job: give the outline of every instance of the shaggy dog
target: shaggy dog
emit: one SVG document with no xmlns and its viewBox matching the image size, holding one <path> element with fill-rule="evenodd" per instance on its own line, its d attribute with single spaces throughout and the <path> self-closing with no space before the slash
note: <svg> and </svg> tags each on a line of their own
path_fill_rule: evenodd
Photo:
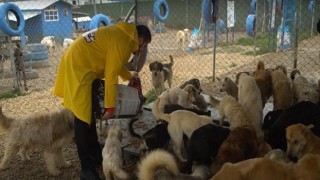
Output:
<svg viewBox="0 0 320 180">
<path fill-rule="evenodd" d="M 238 101 L 243 107 L 246 111 L 253 124 L 262 136 L 262 134 L 261 130 L 263 115 L 263 110 L 260 91 L 253 77 L 243 73 L 239 78 L 239 87 L 238 96 L 239 100 Z"/>
<path fill-rule="evenodd" d="M 271 97 L 272 93 L 271 77 L 270 73 L 268 73 L 265 69 L 264 63 L 261 61 L 260 60 L 257 64 L 256 70 L 253 72 L 253 76 L 255 79 L 256 83 L 260 90 L 262 103 L 263 107 L 264 107 L 268 99 Z"/>
<path fill-rule="evenodd" d="M 225 180 L 229 179 L 236 180 L 268 180 L 272 179 L 277 180 L 313 180 L 320 179 L 320 156 L 316 155 L 308 154 L 298 161 L 298 163 L 286 163 L 279 161 L 266 158 L 256 158 L 243 161 L 235 164 L 229 163 L 224 164 L 220 171 L 210 179 L 212 180 Z"/>
<path fill-rule="evenodd" d="M 286 74 L 285 74 L 287 71 L 285 66 L 283 66 L 280 70 L 280 67 L 279 67 L 275 70 L 271 72 L 271 80 L 273 99 L 273 110 L 284 109 L 285 109 L 291 106 L 293 98 L 293 94 L 290 82 L 289 81 Z"/>
<path fill-rule="evenodd" d="M 129 179 L 129 177 L 127 173 L 122 169 L 123 163 L 121 147 L 122 133 L 120 127 L 119 127 L 115 124 L 111 124 L 108 129 L 108 133 L 103 150 L 102 151 L 103 162 L 102 163 L 103 167 L 103 171 L 106 178 L 106 180 L 117 179 Z"/>
<path fill-rule="evenodd" d="M 293 157 L 294 158 L 296 157 L 300 159 L 300 158 L 309 153 L 316 154 L 320 155 L 320 137 L 317 136 L 310 130 L 315 126 L 311 124 L 307 126 L 303 124 L 297 123 L 299 124 L 293 124 L 286 128 L 287 148 L 287 153 L 289 157 Z"/>
<path fill-rule="evenodd" d="M 253 123 L 250 119 L 247 113 L 241 104 L 238 103 L 235 98 L 229 95 L 224 95 L 220 101 L 215 98 L 211 96 L 210 95 L 210 100 L 212 107 L 216 107 L 218 109 L 220 125 L 224 123 L 226 117 L 229 121 L 230 125 L 230 129 L 233 129 L 239 126 L 246 125 L 253 125 Z"/>
<path fill-rule="evenodd" d="M 184 89 L 177 87 L 170 88 L 170 89 L 162 93 L 159 97 L 159 107 L 158 107 L 163 113 L 164 107 L 165 105 L 170 104 L 178 104 L 182 106 L 187 108 L 191 108 L 195 107 L 193 104 L 194 101 L 196 96 L 199 96 L 200 93 L 199 92 L 193 85 L 189 84 L 188 85 L 184 87 Z M 160 118 L 156 116 L 157 120 L 158 119 Z"/>
<path fill-rule="evenodd" d="M 262 157 L 270 151 L 271 147 L 266 144 L 265 142 L 258 138 L 256 129 L 252 126 L 240 126 L 230 131 L 230 132 L 226 140 L 222 143 L 220 147 L 216 158 L 216 162 L 213 163 L 212 170 L 213 174 L 219 170 L 222 165 L 227 162 L 236 163 L 248 159 L 258 157 Z"/>
<path fill-rule="evenodd" d="M 190 175 L 180 173 L 179 170 L 178 166 L 175 159 L 173 155 L 166 151 L 162 150 L 156 150 L 151 152 L 145 157 L 145 158 L 141 160 L 138 167 L 138 171 L 137 175 L 139 180 L 200 180 L 209 179 L 211 175 L 210 172 L 209 168 L 206 166 L 200 165 L 196 165 L 192 174 Z"/>
<path fill-rule="evenodd" d="M 303 101 L 309 101 L 314 103 L 318 103 L 319 95 L 316 88 L 315 87 L 306 77 L 304 77 L 298 69 L 294 69 L 291 73 L 291 75 L 290 76 L 293 82 L 293 87 L 294 99 L 294 103 L 297 103 Z"/>
<path fill-rule="evenodd" d="M 62 149 L 66 145 L 71 142 L 74 135 L 73 127 L 74 127 L 73 123 L 74 117 L 71 111 L 64 108 L 58 110 L 47 112 L 39 112 L 25 115 L 15 119 L 14 118 L 10 118 L 3 114 L 1 107 L 0 109 L 0 126 L 4 129 L 8 131 L 3 159 L 0 165 L 0 169 L 6 169 L 9 163 L 11 158 L 19 152 L 23 159 L 30 159 L 27 153 L 35 149 L 42 149 L 47 168 L 50 174 L 56 176 L 60 174 L 59 168 L 63 167 L 67 167 L 71 164 L 65 160 Z"/>
<path fill-rule="evenodd" d="M 161 94 L 164 90 L 165 88 L 165 84 L 163 84 L 167 81 L 169 88 L 171 88 L 172 82 L 173 72 L 172 67 L 174 63 L 173 58 L 170 54 L 169 59 L 170 57 L 170 63 L 166 64 L 164 64 L 158 61 L 153 62 L 149 64 L 149 70 L 151 71 L 152 75 L 152 82 L 156 95 L 157 95 Z"/>
<path fill-rule="evenodd" d="M 315 126 L 312 130 L 317 136 L 320 136 L 320 107 L 312 102 L 307 101 L 303 101 L 296 104 L 284 110 L 278 110 L 273 112 L 269 112 L 266 116 L 263 124 L 262 129 L 264 133 L 265 140 L 270 144 L 273 149 L 281 149 L 286 151 L 286 141 L 285 128 L 293 124 L 300 123 L 307 125 L 312 124 Z"/>
<path fill-rule="evenodd" d="M 217 79 L 220 83 L 220 92 L 225 92 L 229 95 L 233 96 L 237 101 L 238 99 L 238 87 L 235 83 L 235 82 L 230 79 L 231 78 L 225 77 L 222 81 L 221 79 L 217 77 Z"/>
<path fill-rule="evenodd" d="M 216 156 L 221 145 L 227 138 L 230 132 L 229 128 L 228 128 L 213 124 L 207 124 L 197 129 L 193 132 L 191 137 L 187 144 L 187 161 L 183 169 L 183 172 L 187 173 L 191 173 L 192 165 L 195 161 L 196 164 L 210 166 L 212 162 L 212 161 Z"/>
<path fill-rule="evenodd" d="M 190 111 L 184 110 L 178 110 L 170 114 L 164 114 L 159 108 L 159 103 L 160 99 L 159 98 L 154 102 L 153 106 L 152 111 L 154 115 L 160 119 L 167 121 L 169 123 L 168 128 L 168 133 L 169 133 L 174 146 L 173 148 L 175 153 L 181 161 L 185 162 L 186 160 L 182 157 L 181 150 L 183 141 L 183 137 L 184 133 L 189 139 L 194 131 L 195 130 L 204 125 L 213 123 L 210 117 L 202 115 L 198 115 L 195 113 Z"/>
<path fill-rule="evenodd" d="M 204 97 L 201 93 L 203 91 L 201 87 L 199 79 L 195 78 L 193 78 L 185 82 L 179 86 L 182 89 L 184 89 L 186 85 L 190 84 L 194 86 L 200 93 L 197 97 L 196 95 L 195 98 L 195 99 L 193 103 L 193 104 L 198 107 L 197 108 L 201 110 L 206 111 L 208 107 L 208 103 L 205 101 Z"/>
<path fill-rule="evenodd" d="M 182 31 L 183 30 L 179 30 L 176 34 L 176 41 L 179 47 L 181 48 L 185 47 L 188 42 L 188 41 L 190 37 L 190 33 L 189 29 L 185 29 Z"/>
</svg>

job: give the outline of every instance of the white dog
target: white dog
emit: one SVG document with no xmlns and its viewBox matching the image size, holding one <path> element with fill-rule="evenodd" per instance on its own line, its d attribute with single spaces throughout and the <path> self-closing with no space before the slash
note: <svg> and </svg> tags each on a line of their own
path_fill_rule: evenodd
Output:
<svg viewBox="0 0 320 180">
<path fill-rule="evenodd" d="M 6 169 L 9 163 L 11 158 L 19 152 L 23 159 L 30 159 L 27 153 L 35 149 L 43 149 L 44 157 L 47 168 L 50 174 L 55 176 L 60 174 L 59 167 L 67 167 L 71 164 L 65 160 L 62 150 L 64 146 L 71 142 L 74 135 L 73 126 L 74 117 L 71 111 L 64 108 L 56 111 L 34 113 L 20 117 L 16 119 L 10 118 L 4 115 L 0 107 L 0 126 L 8 131 L 5 148 L 4 156 L 0 165 L 0 169 Z"/>
<path fill-rule="evenodd" d="M 103 171 L 106 178 L 106 180 L 117 179 L 128 179 L 129 177 L 127 173 L 122 169 L 123 163 L 122 153 L 121 149 L 121 145 L 122 133 L 120 128 L 116 124 L 112 124 L 108 129 L 108 133 L 107 137 L 105 141 L 105 145 L 102 152 L 103 160 Z"/>
<path fill-rule="evenodd" d="M 238 101 L 243 107 L 247 112 L 247 113 L 253 124 L 259 132 L 261 130 L 263 115 L 263 109 L 262 105 L 261 94 L 259 88 L 256 83 L 254 77 L 248 75 L 244 73 L 242 73 L 239 78 L 239 87 L 238 96 L 239 100 Z"/>
<path fill-rule="evenodd" d="M 176 34 L 176 40 L 178 44 L 179 47 L 181 48 L 185 47 L 189 40 L 190 36 L 190 31 L 189 29 L 185 29 L 183 30 L 179 30 Z"/>
<path fill-rule="evenodd" d="M 55 37 L 53 36 L 46 36 L 41 40 L 41 44 L 43 44 L 47 46 L 48 50 L 53 49 L 51 50 L 55 50 L 55 46 L 56 42 L 55 41 Z"/>
<path fill-rule="evenodd" d="M 202 115 L 197 115 L 197 114 L 190 111 L 184 110 L 177 110 L 170 114 L 164 114 L 159 108 L 160 97 L 154 102 L 153 106 L 152 111 L 154 115 L 160 119 L 161 119 L 168 122 L 168 132 L 173 142 L 174 146 L 174 151 L 177 156 L 180 160 L 185 162 L 187 160 L 182 157 L 181 150 L 183 143 L 183 137 L 184 133 L 190 140 L 191 134 L 192 136 L 193 131 L 204 125 L 213 123 L 211 117 L 206 116 Z"/>
<path fill-rule="evenodd" d="M 66 50 L 71 44 L 74 40 L 69 38 L 65 38 L 63 42 L 63 49 Z"/>
</svg>

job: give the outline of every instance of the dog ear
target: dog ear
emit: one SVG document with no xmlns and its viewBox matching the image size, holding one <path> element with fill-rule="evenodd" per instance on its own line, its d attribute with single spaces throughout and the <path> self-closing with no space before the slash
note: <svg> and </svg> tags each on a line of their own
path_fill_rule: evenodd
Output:
<svg viewBox="0 0 320 180">
<path fill-rule="evenodd" d="M 302 129 L 302 134 L 305 135 L 311 131 L 311 130 L 314 126 L 315 125 L 311 124 L 306 126 Z"/>
<path fill-rule="evenodd" d="M 150 71 L 154 71 L 154 63 L 150 63 L 152 64 L 149 64 L 149 69 Z"/>
<path fill-rule="evenodd" d="M 158 67 L 160 71 L 163 71 L 163 64 L 162 63 L 158 63 L 158 66 L 160 67 Z"/>
<path fill-rule="evenodd" d="M 221 78 L 217 77 L 215 78 L 220 82 L 221 82 Z"/>
</svg>

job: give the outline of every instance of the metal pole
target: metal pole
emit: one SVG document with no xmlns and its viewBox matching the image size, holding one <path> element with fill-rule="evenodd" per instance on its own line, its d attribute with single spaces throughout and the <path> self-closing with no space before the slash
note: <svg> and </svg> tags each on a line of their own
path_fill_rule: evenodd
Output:
<svg viewBox="0 0 320 180">
<path fill-rule="evenodd" d="M 186 28 L 189 28 L 188 19 L 189 21 L 189 15 L 188 17 L 189 11 L 189 7 L 188 9 L 189 2 L 190 1 L 186 0 L 186 17 L 185 15 L 186 19 Z"/>
<path fill-rule="evenodd" d="M 313 36 L 314 22 L 314 16 L 315 4 L 316 0 L 314 0 L 314 2 L 312 10 L 312 15 L 311 28 L 311 38 Z"/>
<path fill-rule="evenodd" d="M 296 68 L 297 68 L 297 61 L 298 51 L 298 47 L 299 31 L 299 25 L 300 15 L 301 17 L 300 11 L 296 11 L 295 24 L 295 37 L 294 41 L 295 40 L 294 44 L 293 59 L 293 67 Z M 299 1 L 295 4 L 300 7 L 301 0 L 296 0 Z M 298 9 L 298 7 L 295 8 Z"/>
<path fill-rule="evenodd" d="M 253 49 L 254 53 L 254 60 L 256 60 L 256 41 L 257 27 L 258 12 L 258 1 L 256 1 L 255 14 L 254 29 L 254 51 Z"/>
<path fill-rule="evenodd" d="M 135 0 L 135 24 L 137 24 L 138 20 L 138 0 Z"/>
<path fill-rule="evenodd" d="M 97 11 L 96 2 L 97 1 L 93 0 L 94 12 L 94 14 L 97 14 Z"/>
</svg>

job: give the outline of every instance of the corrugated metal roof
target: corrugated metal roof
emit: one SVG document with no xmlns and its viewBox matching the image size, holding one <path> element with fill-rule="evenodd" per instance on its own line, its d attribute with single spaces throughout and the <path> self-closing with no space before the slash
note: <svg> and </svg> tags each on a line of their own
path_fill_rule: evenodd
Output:
<svg viewBox="0 0 320 180">
<path fill-rule="evenodd" d="M 61 1 L 70 5 L 73 7 L 75 6 L 66 1 L 58 0 L 31 0 L 27 1 L 20 1 L 10 2 L 18 6 L 21 10 L 21 11 L 30 10 L 42 10 L 51 5 L 59 1 Z M 0 5 L 5 4 L 2 2 L 0 2 Z"/>
<path fill-rule="evenodd" d="M 91 21 L 91 18 L 88 16 L 83 17 L 73 18 L 74 21 L 79 22 Z"/>
<path fill-rule="evenodd" d="M 24 18 L 24 20 L 26 20 L 30 18 L 34 17 L 40 14 L 42 12 L 40 11 L 35 11 L 31 12 L 23 12 Z M 12 21 L 16 21 L 17 20 L 15 16 L 12 12 L 9 12 L 8 15 L 8 19 Z"/>
</svg>

